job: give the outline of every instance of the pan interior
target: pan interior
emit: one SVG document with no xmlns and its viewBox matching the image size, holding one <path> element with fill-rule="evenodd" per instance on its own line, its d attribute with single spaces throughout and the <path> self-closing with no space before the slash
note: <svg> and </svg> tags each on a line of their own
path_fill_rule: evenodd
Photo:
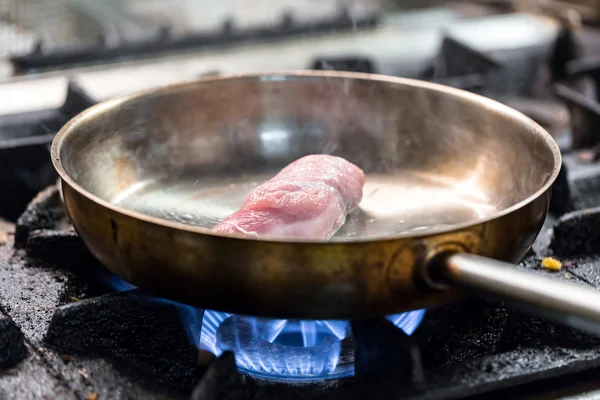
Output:
<svg viewBox="0 0 600 400">
<path fill-rule="evenodd" d="M 344 157 L 364 170 L 367 178 L 363 201 L 334 239 L 353 240 L 395 237 L 450 230 L 454 227 L 487 219 L 528 198 L 544 187 L 555 172 L 557 159 L 552 139 L 521 115 L 491 102 L 457 92 L 407 80 L 370 79 L 349 75 L 324 75 L 309 73 L 303 75 L 281 75 L 219 79 L 172 87 L 100 106 L 80 118 L 64 131 L 58 150 L 61 164 L 68 176 L 85 190 L 117 207 L 150 216 L 209 229 L 239 207 L 247 194 L 289 163 L 304 155 L 322 153 Z"/>
<path fill-rule="evenodd" d="M 360 208 L 349 215 L 345 223 L 332 240 L 370 239 L 409 234 L 424 234 L 452 228 L 454 226 L 494 215 L 498 210 L 477 187 L 454 185 L 416 173 L 407 172 L 393 176 L 372 174 L 367 176 Z M 209 228 L 213 227 L 240 207 L 247 194 L 260 184 L 272 177 L 273 174 L 255 174 L 224 179 L 216 179 L 191 176 L 175 179 L 163 179 L 146 183 L 117 194 L 112 200 L 113 204 L 151 216 L 182 223 Z"/>
</svg>

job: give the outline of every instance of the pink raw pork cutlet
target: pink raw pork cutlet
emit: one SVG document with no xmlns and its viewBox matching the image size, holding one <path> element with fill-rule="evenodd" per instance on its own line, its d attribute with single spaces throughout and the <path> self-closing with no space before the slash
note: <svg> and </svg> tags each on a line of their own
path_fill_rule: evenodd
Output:
<svg viewBox="0 0 600 400">
<path fill-rule="evenodd" d="M 213 230 L 217 232 L 245 234 L 257 237 L 264 236 L 305 239 L 329 239 L 344 223 L 348 214 L 357 207 L 362 199 L 362 190 L 365 180 L 363 172 L 360 168 L 342 158 L 326 155 L 311 155 L 299 159 L 285 167 L 272 179 L 258 187 L 248 195 L 240 209 L 229 216 Z"/>
</svg>

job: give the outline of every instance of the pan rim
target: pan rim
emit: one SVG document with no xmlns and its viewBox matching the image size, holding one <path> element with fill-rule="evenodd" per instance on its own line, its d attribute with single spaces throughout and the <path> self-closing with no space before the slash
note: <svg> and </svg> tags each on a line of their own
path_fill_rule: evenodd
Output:
<svg viewBox="0 0 600 400">
<path fill-rule="evenodd" d="M 324 245 L 346 245 L 375 243 L 393 240 L 422 238 L 455 232 L 477 226 L 495 220 L 512 213 L 530 204 L 549 190 L 556 179 L 561 169 L 562 157 L 558 145 L 549 133 L 531 118 L 508 106 L 486 97 L 459 89 L 435 83 L 409 78 L 394 77 L 385 75 L 351 72 L 304 70 L 283 70 L 269 72 L 234 74 L 204 77 L 127 94 L 103 101 L 81 112 L 66 123 L 54 137 L 51 148 L 51 157 L 53 165 L 62 180 L 82 196 L 95 203 L 118 214 L 170 229 L 196 234 L 218 237 L 226 239 L 258 242 Z M 392 83 L 442 92 L 481 104 L 485 108 L 504 114 L 530 128 L 534 134 L 539 136 L 552 152 L 554 164 L 552 172 L 542 187 L 525 199 L 501 210 L 490 216 L 470 221 L 422 234 L 409 233 L 351 240 L 335 240 L 325 241 L 285 238 L 262 238 L 258 239 L 236 234 L 217 233 L 208 228 L 176 222 L 154 217 L 113 204 L 88 191 L 78 184 L 65 170 L 59 157 L 61 146 L 84 120 L 121 104 L 155 93 L 166 92 L 182 87 L 216 81 L 239 79 L 279 79 L 276 77 L 321 77 L 369 80 Z"/>
</svg>

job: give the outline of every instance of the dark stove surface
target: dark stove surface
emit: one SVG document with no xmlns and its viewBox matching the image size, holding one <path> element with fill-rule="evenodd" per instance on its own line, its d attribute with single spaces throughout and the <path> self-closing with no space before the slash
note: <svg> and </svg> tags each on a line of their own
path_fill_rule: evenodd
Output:
<svg viewBox="0 0 600 400">
<path fill-rule="evenodd" d="M 67 221 L 56 187 L 50 187 L 37 196 L 16 224 L 2 223 L 0 254 L 0 399 L 108 399 L 335 398 L 354 399 L 369 396 L 409 399 L 463 398 L 518 386 L 538 382 L 600 367 L 600 339 L 529 315 L 502 304 L 469 298 L 428 311 L 413 336 L 398 336 L 378 320 L 351 323 L 360 346 L 381 346 L 385 355 L 357 357 L 357 370 L 355 378 L 310 385 L 270 383 L 243 376 L 236 368 L 231 353 L 224 353 L 219 359 L 199 350 L 190 339 L 190 307 L 151 296 L 138 289 L 116 292 L 108 274 L 88 252 Z M 554 222 L 553 228 L 544 230 L 535 247 L 518 266 L 542 274 L 600 288 L 600 235 L 592 233 L 600 217 L 600 210 L 585 209 L 565 215 Z M 579 188 L 571 202 L 581 204 L 577 198 L 600 195 L 600 182 L 596 177 L 569 183 Z M 541 269 L 541 258 L 548 255 L 558 256 L 566 267 L 558 274 Z M 201 328 L 202 310 L 196 310 L 196 325 L 192 330 Z M 379 362 L 385 364 L 385 376 L 376 367 Z"/>
</svg>

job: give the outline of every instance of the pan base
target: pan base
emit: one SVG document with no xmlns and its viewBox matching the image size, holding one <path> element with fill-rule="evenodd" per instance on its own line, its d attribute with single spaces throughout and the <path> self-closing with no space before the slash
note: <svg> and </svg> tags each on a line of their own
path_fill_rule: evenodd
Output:
<svg viewBox="0 0 600 400">
<path fill-rule="evenodd" d="M 360 240 L 433 233 L 469 222 L 474 222 L 494 215 L 498 210 L 476 186 L 461 182 L 440 183 L 441 179 L 409 172 L 393 175 L 367 175 L 360 207 L 349 215 L 345 224 L 331 240 Z M 230 178 L 208 178 L 179 177 L 175 179 L 160 179 L 141 183 L 129 188 L 113 198 L 112 203 L 120 207 L 162 219 L 211 229 L 239 208 L 248 194 L 259 185 L 271 178 L 275 174 L 257 174 L 249 176 Z"/>
</svg>

